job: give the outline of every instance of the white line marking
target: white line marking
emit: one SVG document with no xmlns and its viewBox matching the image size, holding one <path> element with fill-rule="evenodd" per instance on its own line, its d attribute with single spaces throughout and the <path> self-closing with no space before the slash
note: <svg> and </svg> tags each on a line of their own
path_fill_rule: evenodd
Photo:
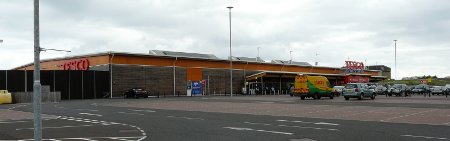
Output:
<svg viewBox="0 0 450 141">
<path fill-rule="evenodd" d="M 134 137 L 93 137 L 77 138 L 66 138 L 50 139 L 41 139 L 44 140 L 80 140 L 93 141 L 97 141 L 97 139 L 109 139 L 114 140 L 129 139 L 131 140 L 138 139 L 138 141 L 143 140 L 141 139 L 145 139 L 146 136 L 136 136 Z M 34 139 L 23 139 L 21 140 L 1 140 L 4 141 L 34 141 Z"/>
<path fill-rule="evenodd" d="M 103 116 L 99 114 L 98 114 L 84 113 L 78 113 L 82 115 L 96 116 Z"/>
<path fill-rule="evenodd" d="M 100 110 L 87 109 L 77 109 L 76 110 L 83 111 L 87 111 L 96 112 Z"/>
<path fill-rule="evenodd" d="M 116 113 L 124 114 L 135 115 L 139 115 L 143 116 L 145 114 L 137 113 L 132 113 L 122 112 L 118 112 Z"/>
<path fill-rule="evenodd" d="M 138 112 L 150 112 L 148 113 L 152 112 L 156 112 L 157 111 L 149 110 L 139 110 L 129 109 L 127 110 Z"/>
<path fill-rule="evenodd" d="M 81 125 L 79 126 L 67 126 L 53 127 L 42 127 L 42 129 L 55 129 L 68 128 L 81 127 L 85 127 L 94 126 L 92 125 Z M 15 129 L 18 130 L 32 130 L 35 128 L 17 128 L 19 129 Z"/>
<path fill-rule="evenodd" d="M 405 137 L 420 138 L 431 139 L 446 140 L 450 140 L 448 138 L 438 137 L 434 137 L 422 136 L 408 135 L 399 135 Z"/>
<path fill-rule="evenodd" d="M 329 125 L 336 126 L 340 124 L 337 124 L 331 123 L 321 122 L 317 122 L 319 123 L 315 123 L 313 124 L 322 125 Z"/>
<path fill-rule="evenodd" d="M 181 117 L 173 116 L 170 115 L 166 117 L 173 118 L 179 118 L 191 120 L 206 120 L 202 118 L 198 118 L 186 117 Z"/>
<path fill-rule="evenodd" d="M 250 128 L 233 127 L 232 127 L 222 127 L 224 128 L 233 130 L 244 131 L 253 131 L 262 132 L 271 133 L 280 134 L 289 135 L 293 135 L 293 133 L 285 132 L 274 131 L 262 130 L 258 130 Z"/>
<path fill-rule="evenodd" d="M 337 126 L 341 124 L 338 124 L 334 123 L 320 122 L 311 122 L 299 121 L 295 121 L 281 120 L 275 120 L 281 122 L 285 122 L 300 123 L 314 124 L 319 125 L 328 125 Z"/>
<path fill-rule="evenodd" d="M 260 125 L 269 126 L 274 126 L 285 127 L 296 128 L 307 129 L 322 130 L 337 131 L 339 131 L 339 129 L 327 128 L 312 127 L 300 126 L 283 125 L 275 125 L 264 123 L 259 123 L 247 122 L 243 122 L 246 124 Z"/>
</svg>

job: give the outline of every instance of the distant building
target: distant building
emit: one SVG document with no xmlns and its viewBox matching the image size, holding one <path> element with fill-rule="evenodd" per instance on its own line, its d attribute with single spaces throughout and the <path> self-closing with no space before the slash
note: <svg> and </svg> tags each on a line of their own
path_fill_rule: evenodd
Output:
<svg viewBox="0 0 450 141">
<path fill-rule="evenodd" d="M 233 61 L 243 61 L 254 62 L 258 62 L 262 63 L 266 62 L 259 57 L 255 58 L 247 57 L 233 57 L 233 59 L 232 57 Z"/>
<path fill-rule="evenodd" d="M 370 70 L 380 70 L 381 72 L 381 76 L 384 76 L 388 78 L 386 79 L 391 79 L 391 68 L 384 65 L 373 65 L 371 66 L 367 66 L 367 69 Z"/>
<path fill-rule="evenodd" d="M 289 61 L 279 60 L 272 60 L 271 63 L 278 64 L 292 65 L 303 66 L 313 66 L 307 62 L 301 62 L 291 61 L 287 60 Z"/>
</svg>

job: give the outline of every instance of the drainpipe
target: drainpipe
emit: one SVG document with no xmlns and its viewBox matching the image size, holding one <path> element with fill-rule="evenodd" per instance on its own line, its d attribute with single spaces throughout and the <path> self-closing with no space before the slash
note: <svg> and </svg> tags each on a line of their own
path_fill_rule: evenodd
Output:
<svg viewBox="0 0 450 141">
<path fill-rule="evenodd" d="M 248 61 L 247 60 L 246 65 L 244 68 L 244 85 L 243 85 L 246 92 L 247 94 L 248 92 L 246 84 L 247 82 L 246 75 L 246 69 L 248 65 Z"/>
<path fill-rule="evenodd" d="M 173 95 L 176 96 L 176 69 L 175 64 L 177 60 L 177 57 L 175 57 L 175 59 L 173 63 Z"/>
<path fill-rule="evenodd" d="M 110 68 L 110 98 L 114 97 L 113 96 L 113 92 L 112 94 L 113 90 L 113 74 L 112 76 L 113 72 L 112 67 L 112 62 L 114 57 L 114 53 L 111 53 L 110 51 L 111 57 L 109 62 Z"/>
</svg>

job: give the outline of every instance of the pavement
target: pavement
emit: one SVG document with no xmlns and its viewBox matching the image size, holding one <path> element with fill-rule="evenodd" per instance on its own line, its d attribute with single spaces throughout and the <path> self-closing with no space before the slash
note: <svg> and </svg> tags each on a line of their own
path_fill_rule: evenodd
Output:
<svg viewBox="0 0 450 141">
<path fill-rule="evenodd" d="M 440 140 L 450 140 L 450 100 L 442 96 L 426 97 L 421 96 L 403 97 L 389 97 L 379 96 L 374 100 L 351 100 L 347 101 L 342 97 L 337 97 L 333 99 L 324 98 L 320 100 L 301 100 L 297 97 L 291 97 L 284 95 L 270 96 L 227 96 L 181 97 L 136 99 L 104 99 L 63 101 L 59 103 L 46 103 L 42 104 L 43 116 L 43 140 L 168 140 L 175 141 L 196 140 L 215 141 L 246 140 L 271 141 L 275 140 L 286 141 L 356 141 L 403 140 L 408 141 L 423 140 L 427 141 Z M 13 104 L 11 105 L 0 105 L 0 140 L 33 140 L 32 104 Z"/>
</svg>

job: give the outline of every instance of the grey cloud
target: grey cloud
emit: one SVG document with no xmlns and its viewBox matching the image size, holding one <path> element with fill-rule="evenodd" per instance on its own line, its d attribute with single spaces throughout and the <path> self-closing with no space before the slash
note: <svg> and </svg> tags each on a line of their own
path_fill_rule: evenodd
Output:
<svg viewBox="0 0 450 141">
<path fill-rule="evenodd" d="M 449 47 L 450 27 L 450 2 L 445 0 L 434 0 L 430 1 L 416 0 L 405 1 L 401 0 L 372 0 L 368 1 L 348 0 L 339 1 L 329 0 L 316 1 L 312 0 L 285 0 L 281 1 L 264 0 L 260 1 L 233 1 L 232 22 L 233 55 L 254 57 L 258 46 L 262 47 L 260 55 L 264 60 L 279 59 L 289 60 L 289 51 L 293 50 L 293 60 L 306 61 L 312 63 L 317 60 L 323 65 L 340 67 L 348 57 L 352 60 L 362 61 L 367 60 L 368 65 L 383 64 L 393 67 L 393 39 L 398 39 L 399 71 L 403 70 L 400 76 L 425 75 L 435 73 L 439 75 L 450 75 L 448 66 L 443 62 L 450 61 Z M 228 9 L 224 8 L 231 2 L 203 0 L 191 1 L 164 0 L 137 0 L 131 1 L 109 0 L 41 0 L 41 13 L 42 43 L 46 46 L 73 50 L 72 55 L 99 52 L 108 50 L 141 53 L 145 53 L 152 49 L 207 53 L 212 53 L 222 58 L 228 58 Z M 23 48 L 23 46 L 32 46 L 32 11 L 31 2 L 27 1 L 13 0 L 0 2 L 0 12 L 9 14 L 0 14 L 0 38 L 5 38 L 5 45 L 9 44 L 14 48 Z M 10 68 L 30 61 L 5 62 L 0 68 Z M 26 40 L 26 44 L 22 43 L 8 43 L 8 37 L 12 41 Z M 55 53 L 47 53 L 46 56 L 59 56 Z M 424 71 L 420 68 L 436 68 Z M 447 66 L 437 70 L 437 66 Z M 320 54 L 316 59 L 315 52 Z M 433 57 L 436 53 L 441 57 Z M 419 63 L 421 67 L 415 67 Z"/>
</svg>

